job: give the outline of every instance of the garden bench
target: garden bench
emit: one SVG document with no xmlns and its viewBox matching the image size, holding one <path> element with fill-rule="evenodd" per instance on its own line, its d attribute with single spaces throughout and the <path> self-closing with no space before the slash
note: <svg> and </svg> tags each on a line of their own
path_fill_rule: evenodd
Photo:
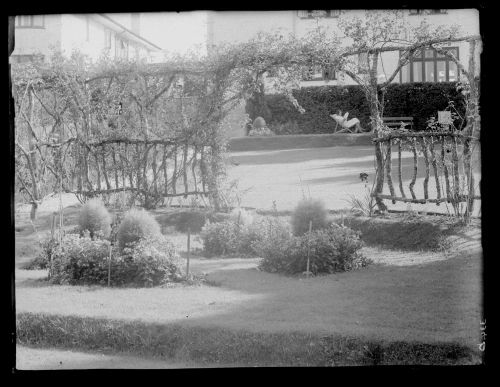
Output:
<svg viewBox="0 0 500 387">
<path fill-rule="evenodd" d="M 404 125 L 406 129 L 413 129 L 413 117 L 384 117 L 382 118 L 384 125 L 385 125 L 392 129 L 396 129 L 401 127 L 401 126 L 402 121 Z"/>
</svg>

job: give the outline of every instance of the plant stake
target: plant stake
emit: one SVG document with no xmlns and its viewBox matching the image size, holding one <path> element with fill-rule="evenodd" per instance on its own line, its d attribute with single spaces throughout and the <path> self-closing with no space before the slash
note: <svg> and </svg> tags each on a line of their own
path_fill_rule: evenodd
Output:
<svg viewBox="0 0 500 387">
<path fill-rule="evenodd" d="M 310 274 L 309 270 L 310 264 L 310 259 L 309 255 L 310 251 L 310 239 L 312 228 L 312 221 L 310 221 L 309 224 L 309 229 L 308 242 L 307 259 L 306 276 L 306 278 L 309 278 L 309 274 Z"/>
</svg>

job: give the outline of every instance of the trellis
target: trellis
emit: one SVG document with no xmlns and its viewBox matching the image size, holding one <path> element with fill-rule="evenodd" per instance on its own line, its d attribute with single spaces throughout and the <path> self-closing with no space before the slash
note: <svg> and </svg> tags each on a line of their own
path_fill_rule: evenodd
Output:
<svg viewBox="0 0 500 387">
<path fill-rule="evenodd" d="M 189 140 L 177 139 L 170 140 L 112 139 L 88 143 L 78 138 L 72 138 L 58 144 L 39 144 L 40 147 L 52 148 L 55 163 L 59 173 L 64 192 L 73 193 L 84 199 L 98 195 L 104 195 L 127 191 L 140 198 L 146 207 L 154 206 L 164 198 L 196 196 L 206 196 L 211 193 L 208 189 L 207 162 L 211 152 L 211 146 L 198 143 Z"/>
<path fill-rule="evenodd" d="M 476 191 L 475 181 L 473 173 L 472 159 L 478 150 L 478 139 L 457 131 L 429 132 L 420 133 L 413 132 L 394 131 L 388 134 L 374 139 L 375 145 L 383 145 L 383 163 L 377 167 L 377 175 L 382 175 L 391 194 L 383 194 L 382 190 L 374 192 L 370 195 L 382 199 L 391 200 L 393 204 L 400 202 L 421 204 L 432 203 L 439 205 L 444 202 L 450 203 L 455 210 L 460 203 L 466 203 L 468 213 L 472 213 L 475 200 L 481 200 L 480 196 Z M 406 191 L 403 183 L 402 168 L 402 154 L 404 150 L 412 152 L 413 170 L 411 179 Z M 415 189 L 418 173 L 419 157 L 424 160 L 423 198 L 416 195 Z M 396 168 L 398 194 L 393 179 L 393 165 L 392 154 L 395 149 L 397 153 L 397 170 Z M 428 191 L 434 185 L 436 196 L 432 197 Z"/>
</svg>

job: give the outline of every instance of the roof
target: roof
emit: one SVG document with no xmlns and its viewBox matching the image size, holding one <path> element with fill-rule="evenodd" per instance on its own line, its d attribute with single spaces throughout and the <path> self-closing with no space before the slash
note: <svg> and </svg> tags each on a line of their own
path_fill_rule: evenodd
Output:
<svg viewBox="0 0 500 387">
<path fill-rule="evenodd" d="M 125 36 L 130 40 L 141 44 L 145 46 L 149 49 L 155 51 L 163 50 L 158 46 L 141 36 L 104 14 L 96 14 L 95 16 L 100 17 L 102 22 L 103 20 L 105 25 L 114 30 L 119 32 Z"/>
</svg>

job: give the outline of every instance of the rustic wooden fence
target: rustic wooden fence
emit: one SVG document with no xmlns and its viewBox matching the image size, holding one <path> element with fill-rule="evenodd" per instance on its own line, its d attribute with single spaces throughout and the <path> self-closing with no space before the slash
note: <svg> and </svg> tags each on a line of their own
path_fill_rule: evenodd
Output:
<svg viewBox="0 0 500 387">
<path fill-rule="evenodd" d="M 377 174 L 382 174 L 389 190 L 389 194 L 383 194 L 383 184 L 379 192 L 373 192 L 371 196 L 383 199 L 391 200 L 393 204 L 400 202 L 423 204 L 432 203 L 439 205 L 444 202 L 452 204 L 456 214 L 462 202 L 466 204 L 466 211 L 471 215 L 475 200 L 480 200 L 480 196 L 476 191 L 476 185 L 473 172 L 474 159 L 479 151 L 478 139 L 463 134 L 459 132 L 427 132 L 423 133 L 395 131 L 372 140 L 377 147 L 381 142 L 383 156 L 382 163 L 378 163 Z M 411 152 L 413 160 L 413 172 L 406 192 L 403 182 L 402 152 Z M 415 186 L 419 172 L 419 158 L 423 160 L 424 167 L 423 176 L 423 198 L 416 195 Z M 396 173 L 398 182 L 399 194 L 397 194 L 393 178 L 393 164 L 392 155 L 393 151 L 398 151 Z M 431 198 L 430 192 L 436 195 Z"/>
<path fill-rule="evenodd" d="M 187 140 L 173 140 L 109 139 L 96 142 L 85 142 L 74 137 L 59 144 L 42 144 L 38 146 L 52 148 L 53 164 L 61 175 L 61 187 L 63 191 L 73 193 L 84 199 L 90 197 L 128 191 L 140 198 L 142 203 L 147 207 L 155 206 L 165 198 L 209 195 L 207 160 L 210 156 L 211 146 L 191 143 Z"/>
</svg>

